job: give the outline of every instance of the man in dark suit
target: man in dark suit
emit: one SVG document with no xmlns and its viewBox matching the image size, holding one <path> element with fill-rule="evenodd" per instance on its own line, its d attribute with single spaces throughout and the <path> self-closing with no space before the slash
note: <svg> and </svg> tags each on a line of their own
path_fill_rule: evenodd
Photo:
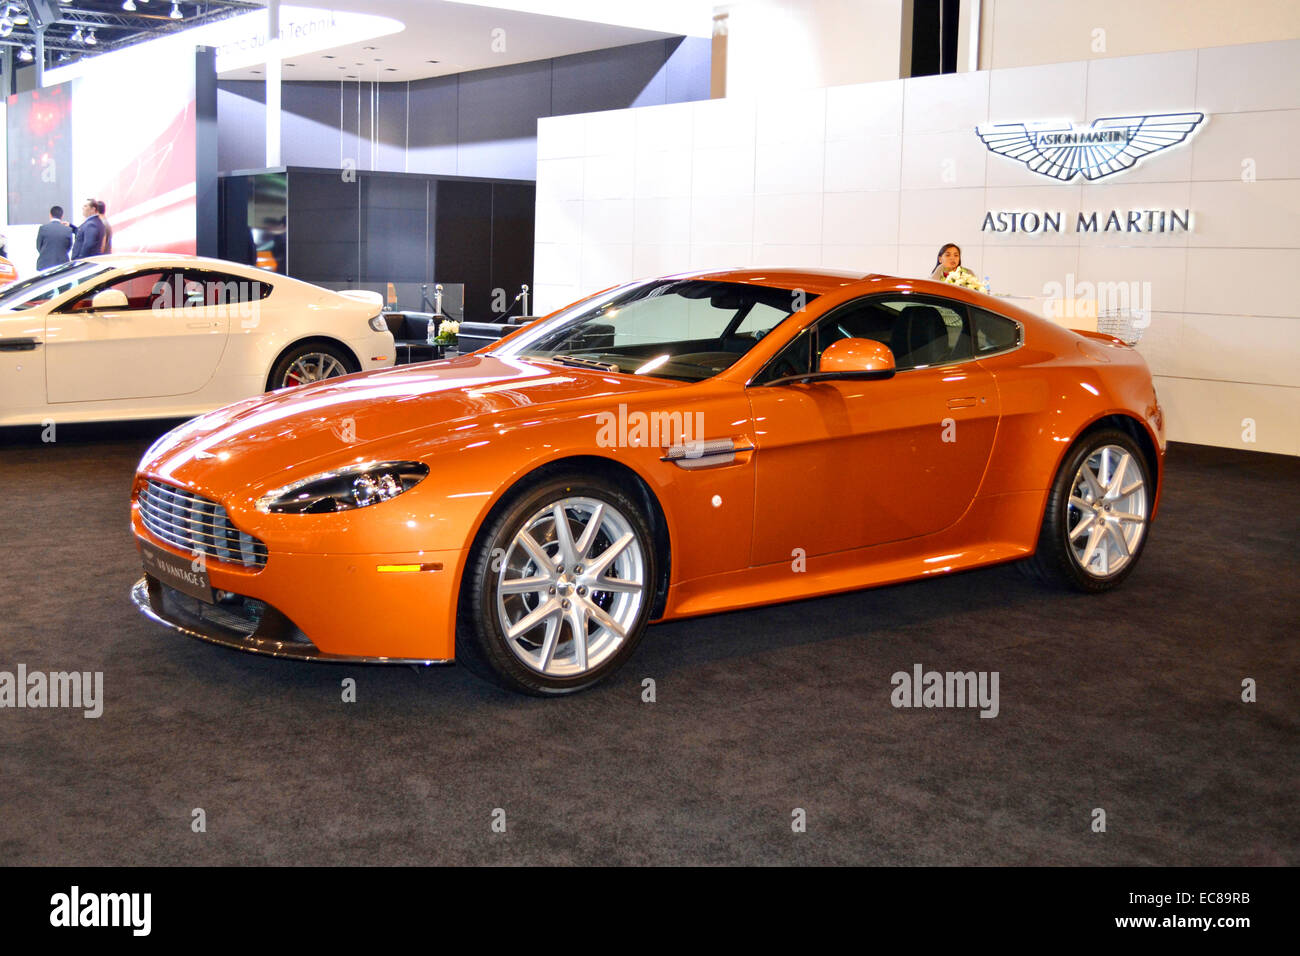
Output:
<svg viewBox="0 0 1300 956">
<path fill-rule="evenodd" d="M 50 220 L 39 228 L 36 240 L 38 255 L 36 267 L 40 270 L 69 261 L 69 251 L 73 243 L 74 232 L 72 228 L 62 220 L 64 212 L 61 206 L 56 205 L 50 208 Z"/>
<path fill-rule="evenodd" d="M 101 254 L 104 231 L 103 221 L 99 218 L 96 200 L 88 199 L 83 205 L 82 211 L 85 219 L 81 225 L 76 228 L 74 242 L 70 255 L 73 260 Z"/>
</svg>

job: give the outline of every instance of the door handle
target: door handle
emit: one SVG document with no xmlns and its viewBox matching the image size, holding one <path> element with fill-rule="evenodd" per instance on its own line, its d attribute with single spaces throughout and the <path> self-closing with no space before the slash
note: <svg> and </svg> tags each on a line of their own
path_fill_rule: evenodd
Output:
<svg viewBox="0 0 1300 956">
<path fill-rule="evenodd" d="M 976 398 L 972 396 L 968 397 L 954 398 L 949 399 L 947 404 L 950 409 L 956 409 L 972 407 L 976 406 Z"/>
<path fill-rule="evenodd" d="M 27 351 L 33 351 L 38 347 L 42 345 L 42 341 L 33 338 L 19 337 L 7 338 L 0 339 L 0 351 L 12 352 Z"/>
</svg>

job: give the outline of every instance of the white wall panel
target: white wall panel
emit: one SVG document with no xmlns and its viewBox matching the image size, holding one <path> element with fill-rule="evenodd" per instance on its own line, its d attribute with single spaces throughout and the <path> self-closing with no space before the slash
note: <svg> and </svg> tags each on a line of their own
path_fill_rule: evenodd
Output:
<svg viewBox="0 0 1300 956">
<path fill-rule="evenodd" d="M 962 245 L 960 237 L 969 236 L 978 229 L 984 214 L 984 190 L 979 188 L 959 188 L 955 189 L 928 189 L 904 190 L 901 194 L 898 241 L 902 244 L 933 245 L 937 248 L 941 242 L 955 241 Z"/>
<path fill-rule="evenodd" d="M 822 204 L 822 243 L 831 246 L 843 246 L 882 245 L 896 242 L 899 234 L 898 225 L 900 206 L 900 193 L 879 191 L 848 193 L 825 194 Z"/>
<path fill-rule="evenodd" d="M 691 238 L 693 243 L 742 243 L 749 246 L 753 240 L 753 225 L 755 197 L 751 195 L 732 196 L 702 196 L 693 198 L 691 210 Z"/>
<path fill-rule="evenodd" d="M 634 241 L 638 244 L 689 244 L 691 237 L 691 202 L 689 198 L 639 198 L 634 201 Z"/>
<path fill-rule="evenodd" d="M 1148 311 L 1177 313 L 1184 311 L 1187 276 L 1187 250 L 1182 248 L 1121 248 L 1097 246 L 1079 247 L 1076 282 L 1123 284 L 1130 298 L 1135 299 L 1132 307 Z"/>
<path fill-rule="evenodd" d="M 1162 376 L 1157 376 L 1155 383 L 1160 400 L 1166 414 L 1166 432 L 1176 440 L 1256 451 L 1300 455 L 1300 390 L 1285 387 Z M 1247 418 L 1254 422 L 1255 442 L 1249 442 L 1243 438 Z"/>
<path fill-rule="evenodd" d="M 1293 387 L 1300 396 L 1300 369 L 1295 360 L 1300 353 L 1300 319 L 1286 318 L 1186 314 L 1183 318 L 1182 340 L 1174 368 L 1174 374 L 1209 380 L 1244 382 Z"/>
<path fill-rule="evenodd" d="M 989 77 L 988 72 L 970 72 L 905 79 L 903 122 L 904 134 L 970 129 L 988 119 Z"/>
<path fill-rule="evenodd" d="M 902 135 L 889 135 L 853 140 L 828 141 L 825 145 L 824 190 L 828 192 L 871 190 L 899 190 L 901 180 Z"/>
<path fill-rule="evenodd" d="M 842 270 L 866 275 L 871 273 L 889 275 L 898 273 L 899 250 L 897 245 L 823 245 L 820 268 Z"/>
<path fill-rule="evenodd" d="M 756 111 L 754 101 L 746 99 L 714 99 L 690 104 L 693 115 L 693 147 L 697 149 L 753 147 L 755 141 Z"/>
<path fill-rule="evenodd" d="M 1198 181 L 1245 181 L 1249 177 L 1266 180 L 1300 178 L 1300 109 L 1213 114 L 1191 144 L 1192 164 L 1191 178 Z"/>
<path fill-rule="evenodd" d="M 1213 113 L 1300 108 L 1300 40 L 1292 39 L 1278 42 L 1209 48 L 1198 50 L 1198 85 L 1196 91 L 1196 108 Z"/>
<path fill-rule="evenodd" d="M 902 133 L 904 80 L 828 88 L 826 92 L 826 138 L 828 142 L 865 139 L 881 135 Z"/>
<path fill-rule="evenodd" d="M 1086 112 L 1088 62 L 1076 61 L 1049 65 L 1001 70 L 990 72 L 988 123 L 1019 122 L 1063 118 L 1081 122 Z"/>
<path fill-rule="evenodd" d="M 634 191 L 634 154 L 628 153 L 606 154 L 585 157 L 583 168 L 583 198 L 588 201 L 593 200 L 622 198 L 631 199 Z"/>
<path fill-rule="evenodd" d="M 743 195 L 752 196 L 754 192 L 754 172 L 755 154 L 752 146 L 698 149 L 694 154 L 692 172 L 692 196 L 732 196 Z"/>
<path fill-rule="evenodd" d="M 820 141 L 804 144 L 782 144 L 760 145 L 755 156 L 754 189 L 757 194 L 796 193 L 821 193 L 823 189 L 823 173 L 825 161 L 824 144 Z"/>
<path fill-rule="evenodd" d="M 756 105 L 756 141 L 759 146 L 779 144 L 798 145 L 820 144 L 825 139 L 827 89 L 774 93 L 760 99 Z"/>
<path fill-rule="evenodd" d="M 1192 50 L 1169 53 L 1093 60 L 1088 65 L 1086 110 L 1089 123 L 1095 118 L 1164 112 L 1184 112 L 1194 107 L 1197 82 L 1197 52 Z"/>
<path fill-rule="evenodd" d="M 1188 237 L 1191 246 L 1294 249 L 1300 245 L 1300 180 L 1246 182 L 1199 182 L 1191 184 L 1191 201 L 1199 228 Z"/>
<path fill-rule="evenodd" d="M 584 203 L 583 234 L 601 237 L 603 241 L 624 242 L 632 242 L 634 232 L 633 199 L 608 199 L 591 201 Z"/>
<path fill-rule="evenodd" d="M 754 202 L 754 219 L 753 240 L 755 244 L 772 245 L 806 245 L 819 246 L 822 240 L 822 194 L 818 193 L 756 196 Z M 813 261 L 818 261 L 819 255 L 814 249 Z"/>
<path fill-rule="evenodd" d="M 902 149 L 902 189 L 984 187 L 989 153 L 981 141 L 968 129 L 934 133 L 920 133 L 907 136 Z"/>
<path fill-rule="evenodd" d="M 634 193 L 637 198 L 666 197 L 689 197 L 692 189 L 694 154 L 683 150 L 676 150 L 668 152 L 638 153 L 635 163 Z"/>
<path fill-rule="evenodd" d="M 1300 317 L 1300 294 L 1295 283 L 1289 280 L 1290 267 L 1287 263 L 1300 255 L 1300 250 L 1289 250 L 1280 262 L 1279 252 L 1272 249 L 1206 249 L 1193 247 L 1188 249 L 1185 311 L 1206 314 L 1260 316 Z M 1300 365 L 1300 356 L 1291 357 Z"/>
<path fill-rule="evenodd" d="M 647 278 L 687 271 L 690 270 L 691 246 L 688 242 L 674 243 L 651 243 L 637 242 L 635 246 L 632 272 L 631 277 Z"/>
<path fill-rule="evenodd" d="M 582 156 L 586 154 L 587 145 L 585 137 L 587 114 L 576 114 L 550 118 L 544 123 L 539 122 L 537 144 L 539 162 L 542 160 Z"/>
</svg>

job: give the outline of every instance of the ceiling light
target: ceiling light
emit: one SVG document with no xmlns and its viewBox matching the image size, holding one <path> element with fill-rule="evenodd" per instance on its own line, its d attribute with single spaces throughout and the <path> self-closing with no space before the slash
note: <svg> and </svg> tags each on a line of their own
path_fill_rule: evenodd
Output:
<svg viewBox="0 0 1300 956">
<path fill-rule="evenodd" d="M 34 58 L 33 53 L 30 47 L 24 46 L 19 49 L 18 58 L 21 62 L 32 62 Z"/>
<path fill-rule="evenodd" d="M 179 3 L 174 0 L 169 15 L 170 18 L 176 20 L 182 19 L 183 15 L 180 9 Z"/>
<path fill-rule="evenodd" d="M 83 37 L 81 27 L 78 25 L 69 39 L 69 42 L 76 43 L 83 42 Z"/>
<path fill-rule="evenodd" d="M 122 10 L 129 12 L 135 12 L 137 8 L 134 0 L 125 0 L 122 4 Z"/>
<path fill-rule="evenodd" d="M 7 16 L 0 17 L 0 37 L 8 37 L 14 31 L 14 21 Z"/>
<path fill-rule="evenodd" d="M 86 45 L 92 46 L 96 45 L 98 41 L 96 40 L 94 29 L 91 29 L 87 35 L 85 41 Z"/>
<path fill-rule="evenodd" d="M 29 15 L 21 9 L 19 9 L 13 13 L 12 18 L 15 25 L 20 26 L 28 25 L 29 21 Z"/>
</svg>

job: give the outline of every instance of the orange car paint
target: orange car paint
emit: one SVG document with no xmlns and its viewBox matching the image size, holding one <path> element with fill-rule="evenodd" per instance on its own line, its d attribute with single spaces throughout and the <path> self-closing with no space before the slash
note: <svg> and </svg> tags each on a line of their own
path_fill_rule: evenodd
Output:
<svg viewBox="0 0 1300 956">
<path fill-rule="evenodd" d="M 212 586 L 269 602 L 298 625 L 324 654 L 344 657 L 452 659 L 460 582 L 474 540 L 494 505 L 539 467 L 569 458 L 606 459 L 641 478 L 663 513 L 670 546 L 670 584 L 662 619 L 704 614 L 930 576 L 1025 557 L 1034 550 L 1050 484 L 1070 444 L 1090 423 L 1118 414 L 1134 421 L 1157 451 L 1157 503 L 1165 438 L 1150 375 L 1140 355 L 1112 339 L 1080 336 L 993 297 L 932 281 L 784 270 L 703 273 L 702 278 L 804 290 L 816 297 L 722 373 L 702 382 L 686 383 L 476 353 L 462 358 L 362 373 L 237 403 L 189 422 L 163 439 L 141 463 L 132 500 L 134 535 L 188 559 L 144 530 L 134 498 L 146 477 L 182 486 L 222 503 L 234 524 L 264 541 L 271 557 L 260 572 L 209 560 Z M 747 388 L 750 379 L 800 330 L 843 302 L 876 292 L 936 294 L 1014 318 L 1025 327 L 1021 348 L 978 360 L 902 372 L 890 379 Z M 429 477 L 392 501 L 353 511 L 305 516 L 260 513 L 253 502 L 276 487 L 347 463 L 414 459 L 429 464 Z M 703 415 L 706 439 L 732 437 L 740 450 L 729 464 L 689 471 L 663 459 L 667 439 L 637 447 L 603 447 L 596 442 L 602 413 Z M 941 441 L 941 429 L 952 427 L 955 440 Z M 790 573 L 802 553 L 805 571 Z"/>
</svg>

